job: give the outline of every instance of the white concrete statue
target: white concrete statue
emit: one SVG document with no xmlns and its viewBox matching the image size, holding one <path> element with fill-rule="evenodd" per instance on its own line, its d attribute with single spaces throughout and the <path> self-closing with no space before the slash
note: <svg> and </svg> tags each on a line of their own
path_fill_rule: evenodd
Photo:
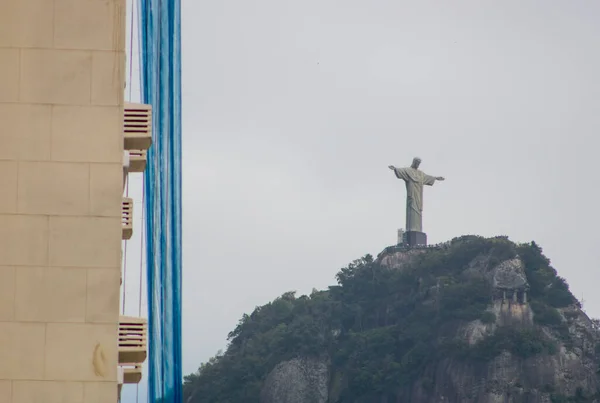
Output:
<svg viewBox="0 0 600 403">
<path fill-rule="evenodd" d="M 414 158 L 411 167 L 403 168 L 397 168 L 393 166 L 387 167 L 395 172 L 396 177 L 405 181 L 407 193 L 406 212 L 406 231 L 422 232 L 423 191 L 423 185 L 432 186 L 436 180 L 443 181 L 444 177 L 434 177 L 426 174 L 418 169 L 421 162 L 421 158 Z"/>
</svg>

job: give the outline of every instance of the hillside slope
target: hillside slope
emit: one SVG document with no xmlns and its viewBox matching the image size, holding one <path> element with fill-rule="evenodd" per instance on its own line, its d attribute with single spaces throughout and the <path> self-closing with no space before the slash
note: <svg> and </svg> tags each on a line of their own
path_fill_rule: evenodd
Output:
<svg viewBox="0 0 600 403">
<path fill-rule="evenodd" d="M 337 275 L 338 285 L 299 298 L 290 292 L 244 316 L 230 335 L 227 351 L 215 357 L 184 379 L 185 403 L 494 403 L 596 402 L 600 381 L 597 372 L 600 355 L 600 339 L 597 325 L 581 311 L 579 302 L 572 295 L 565 280 L 559 277 L 537 244 L 514 244 L 504 237 L 489 238 L 463 236 L 441 245 L 420 249 L 389 247 L 375 259 L 368 255 L 341 269 Z"/>
</svg>

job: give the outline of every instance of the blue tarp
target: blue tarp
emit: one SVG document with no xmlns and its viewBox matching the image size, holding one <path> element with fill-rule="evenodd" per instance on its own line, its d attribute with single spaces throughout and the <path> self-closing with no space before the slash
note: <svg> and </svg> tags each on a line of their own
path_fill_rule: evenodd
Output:
<svg viewBox="0 0 600 403">
<path fill-rule="evenodd" d="M 142 86 L 142 102 L 153 106 L 153 144 L 148 153 L 148 162 L 145 174 L 145 187 L 147 278 L 149 334 L 149 354 L 148 395 L 150 403 L 182 403 L 181 291 L 182 277 L 181 234 L 182 230 L 181 187 L 181 9 L 180 0 L 140 0 L 140 61 Z"/>
</svg>

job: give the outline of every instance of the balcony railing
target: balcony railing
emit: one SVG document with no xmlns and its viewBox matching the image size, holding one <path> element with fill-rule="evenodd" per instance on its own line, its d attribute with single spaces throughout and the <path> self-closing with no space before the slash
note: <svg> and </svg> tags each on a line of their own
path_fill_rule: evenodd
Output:
<svg viewBox="0 0 600 403">
<path fill-rule="evenodd" d="M 143 363 L 147 357 L 147 320 L 143 318 L 121 316 L 119 324 L 119 343 L 118 352 L 119 364 L 129 366 Z M 126 376 L 124 372 L 124 377 Z"/>
<path fill-rule="evenodd" d="M 150 105 L 142 104 L 127 103 L 124 107 L 124 148 L 127 150 L 146 150 L 152 145 L 152 110 Z"/>
<path fill-rule="evenodd" d="M 133 231 L 133 200 L 130 198 L 122 198 L 122 240 L 128 240 L 132 237 Z"/>
</svg>

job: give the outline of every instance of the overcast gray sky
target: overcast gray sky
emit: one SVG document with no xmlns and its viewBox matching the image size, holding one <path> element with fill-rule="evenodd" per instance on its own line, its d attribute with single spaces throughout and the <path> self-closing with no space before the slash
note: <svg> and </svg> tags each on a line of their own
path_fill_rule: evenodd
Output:
<svg viewBox="0 0 600 403">
<path fill-rule="evenodd" d="M 447 179 L 425 189 L 424 228 L 432 244 L 465 234 L 508 235 L 515 241 L 538 241 L 578 298 L 583 297 L 589 315 L 600 316 L 598 255 L 600 192 L 598 188 L 600 108 L 600 2 L 592 0 L 421 1 L 377 0 L 263 0 L 183 1 L 184 288 L 183 301 L 184 372 L 188 374 L 226 345 L 226 336 L 242 315 L 292 289 L 304 294 L 334 283 L 334 275 L 343 265 L 367 253 L 375 254 L 395 242 L 397 229 L 404 226 L 405 185 L 386 166 L 406 166 L 418 155 L 424 172 Z"/>
</svg>

